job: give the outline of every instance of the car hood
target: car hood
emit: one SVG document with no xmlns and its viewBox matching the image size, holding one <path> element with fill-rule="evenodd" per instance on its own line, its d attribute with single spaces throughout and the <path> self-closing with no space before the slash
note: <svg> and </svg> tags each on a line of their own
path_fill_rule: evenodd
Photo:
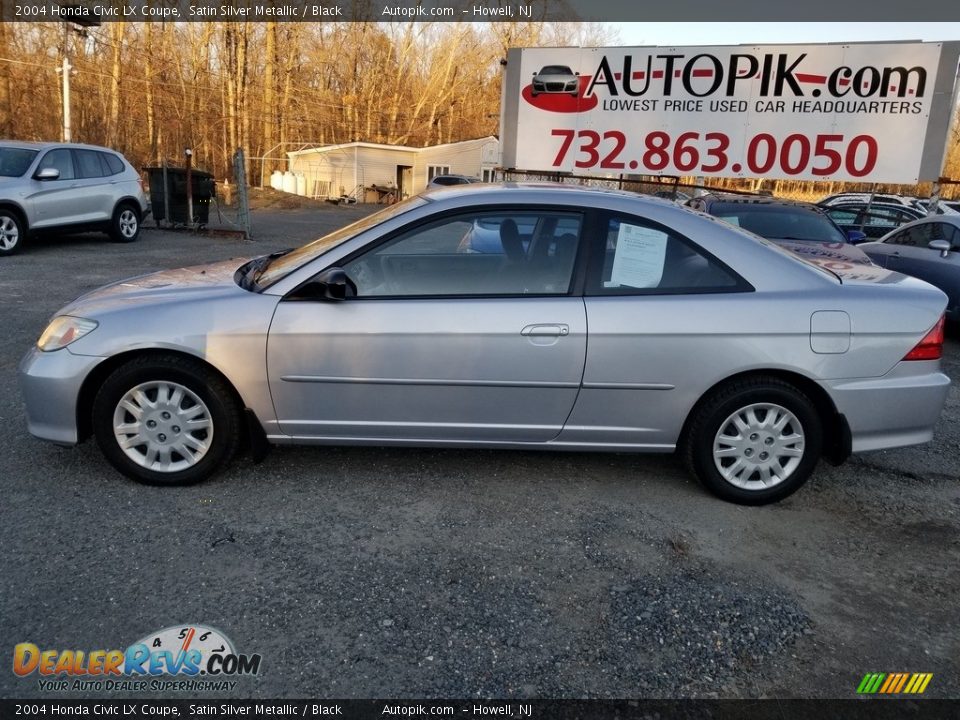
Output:
<svg viewBox="0 0 960 720">
<path fill-rule="evenodd" d="M 234 282 L 234 272 L 250 258 L 243 258 L 152 273 L 127 279 L 101 287 L 82 296 L 65 307 L 58 314 L 89 316 L 123 307 L 198 299 L 210 296 L 217 296 L 227 293 L 247 293 Z"/>
</svg>

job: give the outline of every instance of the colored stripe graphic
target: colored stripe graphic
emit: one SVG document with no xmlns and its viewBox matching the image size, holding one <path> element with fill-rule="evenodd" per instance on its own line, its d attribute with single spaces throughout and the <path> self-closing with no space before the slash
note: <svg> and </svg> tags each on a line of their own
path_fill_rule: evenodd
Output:
<svg viewBox="0 0 960 720">
<path fill-rule="evenodd" d="M 855 691 L 859 694 L 923 694 L 933 677 L 932 673 L 866 673 Z"/>
</svg>

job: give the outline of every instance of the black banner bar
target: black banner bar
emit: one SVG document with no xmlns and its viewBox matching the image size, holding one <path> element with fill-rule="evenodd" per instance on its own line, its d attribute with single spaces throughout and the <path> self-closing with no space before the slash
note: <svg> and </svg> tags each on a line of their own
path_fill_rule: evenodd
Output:
<svg viewBox="0 0 960 720">
<path fill-rule="evenodd" d="M 552 21 L 641 22 L 666 21 L 724 22 L 803 21 L 860 22 L 867 18 L 872 22 L 893 21 L 960 21 L 960 3 L 938 0 L 909 7 L 900 0 L 856 0 L 840 3 L 829 0 L 808 0 L 802 3 L 764 0 L 669 0 L 442 0 L 4 0 L 0 5 L 0 19 L 7 22 L 70 21 L 85 25 L 124 21 L 183 22 L 227 21 L 290 21 L 322 22 L 345 21 L 388 22 L 394 21 L 447 22 L 531 22 Z"/>
<path fill-rule="evenodd" d="M 955 720 L 960 712 L 960 700 L 908 700 L 865 698 L 854 700 L 559 700 L 395 700 L 316 700 L 294 699 L 258 700 L 72 700 L 66 699 L 0 700 L 0 720 L 32 718 L 45 719 L 83 717 L 132 719 L 137 718 L 271 718 L 279 720 L 298 718 L 343 718 L 349 720 L 428 718 L 511 718 L 515 720 L 672 720 L 739 720 L 744 717 L 753 720 L 899 720 L 904 718 L 922 720 Z"/>
</svg>

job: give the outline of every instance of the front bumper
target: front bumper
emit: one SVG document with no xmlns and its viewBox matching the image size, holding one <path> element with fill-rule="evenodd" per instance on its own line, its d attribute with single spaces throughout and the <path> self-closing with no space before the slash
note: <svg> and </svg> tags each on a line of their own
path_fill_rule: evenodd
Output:
<svg viewBox="0 0 960 720">
<path fill-rule="evenodd" d="M 899 364 L 885 376 L 878 378 L 843 380 L 826 383 L 826 388 L 840 413 L 845 416 L 850 428 L 853 453 L 920 444 L 932 440 L 934 428 L 940 417 L 949 391 L 950 379 L 938 370 L 938 361 L 906 361 Z"/>
<path fill-rule="evenodd" d="M 77 403 L 82 384 L 89 374 L 105 358 L 74 355 L 66 348 L 51 352 L 42 352 L 34 346 L 23 358 L 19 366 L 19 381 L 25 403 L 29 432 L 36 437 L 64 445 L 74 445 L 78 442 Z"/>
</svg>

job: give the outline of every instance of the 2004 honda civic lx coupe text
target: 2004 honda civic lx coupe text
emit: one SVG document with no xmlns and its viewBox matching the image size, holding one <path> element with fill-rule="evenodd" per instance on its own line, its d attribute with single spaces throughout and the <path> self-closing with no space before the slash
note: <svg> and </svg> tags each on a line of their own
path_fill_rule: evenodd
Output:
<svg viewBox="0 0 960 720">
<path fill-rule="evenodd" d="M 228 461 L 244 440 L 254 445 L 305 443 L 614 451 L 681 452 L 696 478 L 722 498 L 751 505 L 774 501 L 793 493 L 808 477 L 821 457 L 839 463 L 852 453 L 928 442 L 946 399 L 949 379 L 939 371 L 946 295 L 921 281 L 871 265 L 815 264 L 739 228 L 669 202 L 625 193 L 549 185 L 475 185 L 435 190 L 394 205 L 298 249 L 269 256 L 151 274 L 98 289 L 59 311 L 20 366 L 30 431 L 41 438 L 70 446 L 93 434 L 110 463 L 129 477 L 149 483 L 180 484 L 203 480 Z M 462 240 L 477 227 L 497 228 L 503 253 L 476 252 Z"/>
</svg>

